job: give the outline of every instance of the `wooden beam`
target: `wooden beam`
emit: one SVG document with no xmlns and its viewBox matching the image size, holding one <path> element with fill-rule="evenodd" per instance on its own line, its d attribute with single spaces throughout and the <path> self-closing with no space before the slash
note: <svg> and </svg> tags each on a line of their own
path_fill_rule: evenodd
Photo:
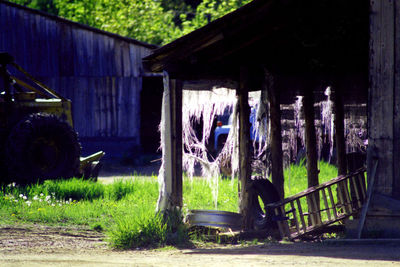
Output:
<svg viewBox="0 0 400 267">
<path fill-rule="evenodd" d="M 342 99 L 342 95 L 339 88 L 335 88 L 334 99 L 335 118 L 334 122 L 335 128 L 335 132 L 336 148 L 337 158 L 338 176 L 347 174 L 346 157 L 345 137 L 344 134 L 344 107 Z"/>
<path fill-rule="evenodd" d="M 305 139 L 307 164 L 308 188 L 315 186 L 319 184 L 318 177 L 318 159 L 316 138 L 314 117 L 315 119 L 314 102 L 313 91 L 309 88 L 305 90 L 305 94 L 303 98 L 303 106 L 305 118 Z M 318 222 L 319 218 L 317 213 L 319 210 L 319 196 L 318 199 L 318 203 L 315 203 L 311 197 L 307 197 L 308 206 L 310 215 L 309 218 L 311 222 Z"/>
<path fill-rule="evenodd" d="M 276 85 L 274 83 L 274 77 L 267 71 L 265 71 L 265 78 L 264 85 L 267 89 L 269 102 L 270 106 L 271 138 L 271 150 L 272 172 L 272 182 L 278 192 L 281 199 L 285 198 L 284 197 L 284 186 L 283 163 L 282 138 L 281 125 L 281 112 L 280 108 L 279 95 Z"/>
<path fill-rule="evenodd" d="M 398 143 L 395 139 L 399 138 L 398 132 L 398 127 L 400 126 L 398 109 L 399 101 L 397 96 L 400 90 L 395 90 L 396 77 L 399 71 L 395 69 L 396 52 L 399 48 L 394 47 L 396 43 L 395 38 L 396 34 L 395 30 L 398 13 L 397 1 L 371 1 L 370 24 L 370 34 L 371 38 L 370 47 L 370 82 L 368 110 L 368 134 L 369 138 L 368 148 L 369 158 L 371 158 L 371 151 L 376 151 L 379 162 L 376 172 L 374 192 L 382 194 L 392 196 L 395 182 L 393 182 L 400 179 L 394 175 L 400 175 L 397 169 L 396 152 Z M 370 174 L 374 166 L 370 159 L 368 165 L 368 173 Z"/>
<path fill-rule="evenodd" d="M 237 94 L 239 105 L 239 184 L 240 188 L 239 195 L 240 202 L 239 209 L 243 217 L 243 229 L 247 230 L 252 227 L 252 191 L 250 190 L 251 172 L 250 136 L 250 108 L 248 102 L 248 90 L 247 86 L 248 82 L 248 69 L 245 67 L 241 67 L 240 72 L 240 78 L 239 87 L 237 90 Z"/>
<path fill-rule="evenodd" d="M 160 188 L 159 197 L 157 205 L 157 210 L 162 211 L 173 209 L 177 207 L 182 207 L 182 82 L 178 80 L 171 80 L 166 72 L 164 75 L 164 90 L 162 106 L 162 111 L 161 140 L 163 148 L 162 153 L 163 162 L 159 174 Z"/>
<path fill-rule="evenodd" d="M 305 119 L 305 138 L 306 148 L 307 164 L 308 186 L 309 187 L 315 186 L 319 184 L 318 177 L 318 163 L 317 144 L 316 139 L 315 124 L 314 120 L 315 116 L 314 105 L 314 99 L 312 90 L 307 90 L 303 98 L 303 104 Z"/>
<path fill-rule="evenodd" d="M 173 168 L 172 185 L 173 190 L 172 193 L 172 201 L 175 207 L 181 208 L 183 204 L 182 195 L 182 91 L 183 85 L 182 81 L 178 80 L 170 80 L 171 87 L 171 92 L 172 112 L 172 136 L 171 135 L 172 143 L 172 164 Z"/>
</svg>

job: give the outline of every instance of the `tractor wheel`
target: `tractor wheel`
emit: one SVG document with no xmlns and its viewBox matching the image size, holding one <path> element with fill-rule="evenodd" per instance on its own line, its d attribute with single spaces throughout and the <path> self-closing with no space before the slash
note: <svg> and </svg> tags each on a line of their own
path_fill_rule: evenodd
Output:
<svg viewBox="0 0 400 267">
<path fill-rule="evenodd" d="M 258 230 L 262 229 L 273 228 L 277 228 L 277 223 L 272 220 L 273 215 L 273 211 L 267 208 L 266 209 L 267 204 L 271 204 L 280 200 L 279 194 L 271 182 L 267 179 L 260 178 L 252 180 L 253 198 L 253 208 L 252 212 L 254 220 L 254 228 Z M 264 208 L 261 207 L 260 202 L 261 201 Z"/>
<path fill-rule="evenodd" d="M 12 130 L 8 138 L 6 146 L 6 159 L 8 167 L 8 174 L 10 179 L 20 184 L 24 184 L 48 179 L 67 178 L 73 177 L 77 172 L 79 168 L 81 147 L 78 141 L 77 133 L 65 122 L 53 115 L 37 113 L 39 114 L 33 114 L 18 123 Z"/>
</svg>

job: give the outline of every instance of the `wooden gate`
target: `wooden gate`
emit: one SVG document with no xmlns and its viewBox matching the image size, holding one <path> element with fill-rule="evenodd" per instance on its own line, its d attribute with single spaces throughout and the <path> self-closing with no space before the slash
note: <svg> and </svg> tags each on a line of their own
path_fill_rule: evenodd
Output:
<svg viewBox="0 0 400 267">
<path fill-rule="evenodd" d="M 347 175 L 337 177 L 327 182 L 314 187 L 309 188 L 297 194 L 278 202 L 267 205 L 275 213 L 274 217 L 278 224 L 280 233 L 282 238 L 294 239 L 322 228 L 328 225 L 344 219 L 350 216 L 355 215 L 360 211 L 366 198 L 366 193 L 365 168 L 360 169 Z"/>
</svg>

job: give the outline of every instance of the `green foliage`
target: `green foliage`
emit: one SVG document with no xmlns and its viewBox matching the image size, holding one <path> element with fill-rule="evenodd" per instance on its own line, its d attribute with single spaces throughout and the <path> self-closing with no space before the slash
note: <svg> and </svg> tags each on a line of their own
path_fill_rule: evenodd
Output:
<svg viewBox="0 0 400 267">
<path fill-rule="evenodd" d="M 234 10 L 251 1 L 252 0 L 202 0 L 180 0 L 178 1 L 166 0 L 159 1 L 149 0 L 60 0 L 10 0 L 13 2 L 63 17 L 67 19 L 107 31 L 115 33 L 149 43 L 159 45 L 168 43 Z"/>
<path fill-rule="evenodd" d="M 214 20 L 215 20 L 233 11 L 252 1 L 250 0 L 222 0 L 224 1 L 218 0 L 203 0 L 201 4 L 199 4 L 196 10 L 196 15 L 192 20 L 183 14 L 181 17 L 182 21 L 182 26 L 183 24 L 181 35 L 186 34 L 203 26 Z"/>
<path fill-rule="evenodd" d="M 113 32 L 123 36 L 127 36 L 133 38 L 146 42 L 154 44 L 161 44 L 171 36 L 175 35 L 176 28 L 172 20 L 174 16 L 172 12 L 164 11 L 159 2 L 151 0 L 133 0 L 129 1 L 111 0 L 101 0 L 97 1 L 91 0 L 76 0 L 67 2 L 63 0 L 54 0 L 59 11 L 59 15 L 68 19 L 82 23 L 107 31 Z"/>
<path fill-rule="evenodd" d="M 31 8 L 40 10 L 51 14 L 56 15 L 58 14 L 58 9 L 55 7 L 54 2 L 53 0 L 12 0 L 9 2 L 14 2 L 14 3 L 26 6 Z"/>
</svg>

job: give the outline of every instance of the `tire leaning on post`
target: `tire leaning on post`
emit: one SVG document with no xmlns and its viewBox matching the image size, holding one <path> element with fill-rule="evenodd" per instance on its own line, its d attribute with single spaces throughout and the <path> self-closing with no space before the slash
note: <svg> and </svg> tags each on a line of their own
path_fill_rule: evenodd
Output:
<svg viewBox="0 0 400 267">
<path fill-rule="evenodd" d="M 74 176 L 78 172 L 81 147 L 79 143 L 77 134 L 71 126 L 66 122 L 54 115 L 39 113 L 30 115 L 19 122 L 10 132 L 6 145 L 6 161 L 8 169 L 9 180 L 21 184 L 33 183 L 37 181 L 42 181 L 48 179 L 69 178 Z"/>
</svg>

